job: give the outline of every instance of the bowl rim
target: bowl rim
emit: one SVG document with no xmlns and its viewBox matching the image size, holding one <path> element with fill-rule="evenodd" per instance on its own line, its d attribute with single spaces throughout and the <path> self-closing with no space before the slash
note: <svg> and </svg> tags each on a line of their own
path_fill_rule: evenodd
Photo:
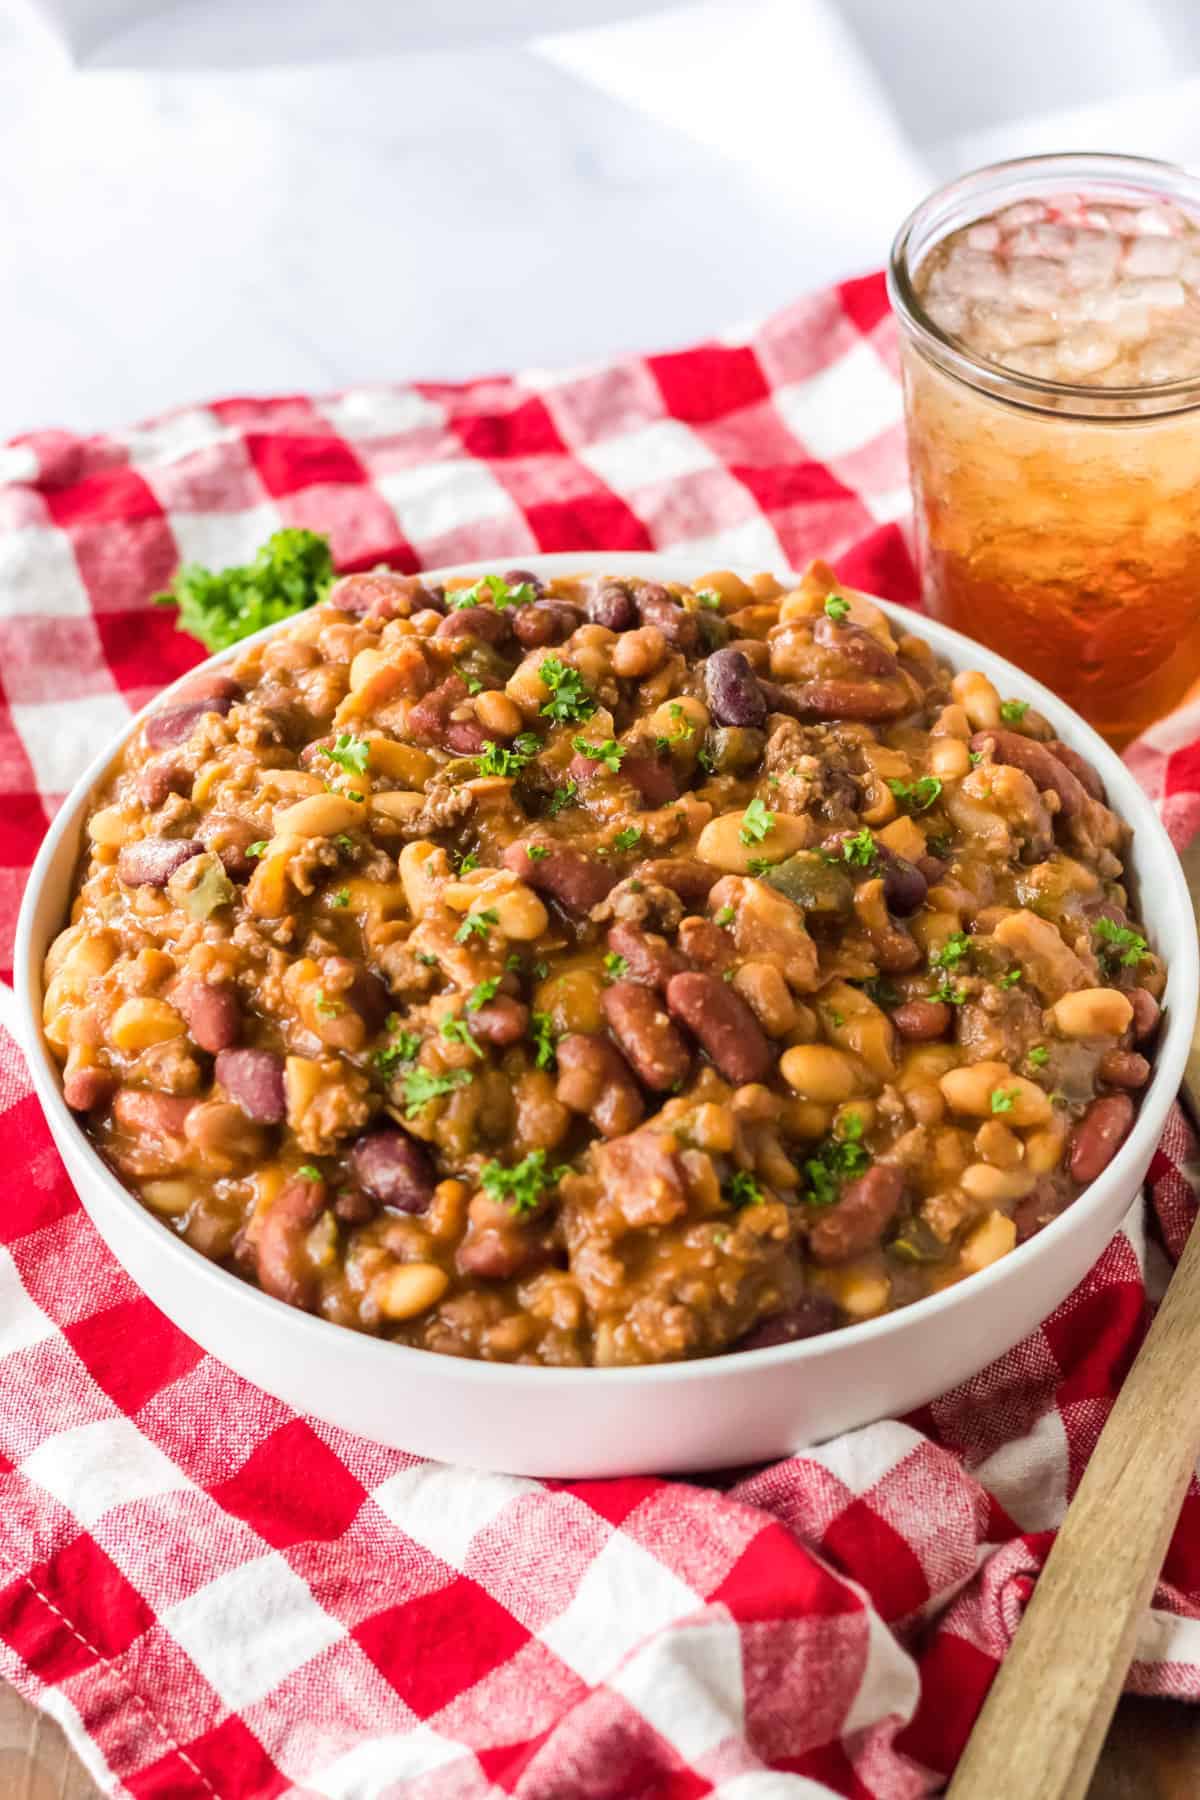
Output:
<svg viewBox="0 0 1200 1800">
<path fill-rule="evenodd" d="M 1014 1278 L 1020 1268 L 1072 1233 L 1080 1209 L 1099 1210 L 1142 1156 L 1153 1149 L 1184 1074 L 1200 989 L 1200 942 L 1187 930 L 1169 950 L 1167 1020 L 1152 1075 L 1132 1129 L 1111 1163 L 1058 1218 L 997 1262 L 924 1299 L 831 1333 L 768 1348 L 668 1362 L 632 1365 L 552 1367 L 461 1358 L 438 1360 L 467 1382 L 515 1380 L 534 1388 L 633 1384 L 640 1387 L 718 1381 L 738 1372 L 794 1363 L 799 1369 L 841 1349 L 873 1343 L 953 1314 L 983 1289 Z M 149 1256 L 157 1250 L 232 1304 L 249 1308 L 248 1318 L 316 1336 L 312 1347 L 372 1359 L 400 1357 L 411 1375 L 419 1374 L 433 1352 L 378 1337 L 293 1308 L 207 1258 L 155 1218 L 107 1166 L 63 1099 L 58 1068 L 41 1028 L 41 954 L 35 955 L 35 924 L 52 863 L 65 837 L 77 834 L 91 794 L 146 716 L 202 670 L 221 666 L 292 623 L 285 619 L 194 666 L 151 698 L 90 762 L 58 808 L 34 860 L 22 900 L 15 939 L 13 982 L 19 1042 L 52 1136 L 68 1135 L 87 1168 L 87 1175 L 143 1238 Z M 1166 887 L 1164 911 L 1192 920 L 1191 899 L 1178 857 L 1154 807 L 1119 757 L 1087 723 L 1044 685 L 965 635 L 910 609 L 869 594 L 893 622 L 921 636 L 955 668 L 980 668 L 1013 696 L 1027 700 L 1095 764 L 1120 812 Z M 489 557 L 420 571 L 427 580 L 492 573 L 502 563 L 551 577 L 591 571 L 685 581 L 713 572 L 714 559 L 689 554 L 685 545 L 677 552 L 568 552 Z M 782 569 L 776 579 L 799 581 L 793 571 Z"/>
</svg>

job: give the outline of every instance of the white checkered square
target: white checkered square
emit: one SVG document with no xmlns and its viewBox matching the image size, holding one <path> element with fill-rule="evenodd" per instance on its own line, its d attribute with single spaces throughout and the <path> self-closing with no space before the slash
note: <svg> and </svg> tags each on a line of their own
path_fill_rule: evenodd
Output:
<svg viewBox="0 0 1200 1800">
<path fill-rule="evenodd" d="M 36 614 L 44 617 L 91 618 L 91 603 L 67 535 L 54 527 L 31 525 L 0 534 L 0 612 L 8 616 Z"/>
<path fill-rule="evenodd" d="M 215 510 L 206 512 L 171 511 L 170 526 L 183 564 L 195 562 L 217 570 L 250 560 L 260 545 L 283 524 L 281 516 L 274 503 L 264 501 L 258 505 L 240 511 L 220 512 Z"/>
<path fill-rule="evenodd" d="M 337 397 L 319 402 L 320 412 L 339 434 L 348 438 L 362 440 L 404 435 L 441 426 L 446 420 L 446 408 L 411 389 L 388 390 L 373 388 L 349 390 Z"/>
<path fill-rule="evenodd" d="M 862 341 L 838 360 L 801 382 L 783 386 L 774 392 L 774 403 L 790 429 L 815 458 L 825 460 L 844 455 L 895 425 L 902 415 L 901 390 L 869 343 Z"/>
<path fill-rule="evenodd" d="M 740 566 L 752 570 L 786 570 L 788 563 L 774 529 L 765 517 L 755 512 L 738 522 L 713 532 L 684 539 L 676 545 L 679 554 L 702 561 L 711 568 Z"/>
<path fill-rule="evenodd" d="M 744 1726 L 744 1695 L 740 1630 L 732 1619 L 719 1619 L 697 1623 L 657 1637 L 630 1658 L 610 1679 L 608 1685 L 624 1696 L 687 1761 L 697 1762 L 730 1735 L 740 1735 Z"/>
<path fill-rule="evenodd" d="M 232 442 L 236 436 L 234 428 L 226 425 L 213 413 L 204 408 L 191 408 L 148 423 L 141 424 L 121 434 L 119 440 L 127 446 L 131 463 L 139 467 L 141 473 L 150 476 L 157 467 L 174 462 L 218 441 Z"/>
<path fill-rule="evenodd" d="M 489 1525 L 510 1502 L 522 1496 L 541 1492 L 539 1484 L 527 1479 L 481 1472 L 464 1481 L 461 1470 L 430 1463 L 399 1471 L 374 1491 L 372 1498 L 388 1518 L 407 1534 L 455 1569 L 463 1569 L 472 1540 L 480 1530 Z"/>
<path fill-rule="evenodd" d="M 307 1785 L 326 1800 L 370 1800 L 399 1790 L 400 1784 L 464 1759 L 464 1746 L 442 1737 L 422 1723 L 408 1733 L 383 1735 L 366 1740 L 312 1774 Z"/>
<path fill-rule="evenodd" d="M 633 1540 L 616 1531 L 588 1567 L 569 1607 L 540 1632 L 541 1640 L 586 1682 L 602 1681 L 640 1641 L 696 1610 L 701 1603 L 693 1591 Z"/>
<path fill-rule="evenodd" d="M 410 467 L 379 474 L 375 483 L 391 507 L 406 538 L 417 545 L 449 535 L 468 525 L 515 516 L 514 502 L 508 492 L 483 463 L 464 459 Z"/>
<path fill-rule="evenodd" d="M 21 1473 L 54 1495 L 84 1526 L 89 1526 L 113 1508 L 172 1491 L 188 1489 L 193 1484 L 167 1456 L 125 1416 L 99 1420 L 50 1436 L 20 1463 Z"/>
<path fill-rule="evenodd" d="M 637 489 L 718 466 L 718 460 L 701 438 L 680 421 L 661 419 L 625 435 L 601 440 L 582 447 L 577 458 L 616 492 L 626 496 Z"/>
<path fill-rule="evenodd" d="M 11 707 L 12 720 L 32 767 L 38 789 L 43 795 L 58 796 L 67 792 L 99 749 L 123 729 L 131 716 L 131 707 L 116 691 L 54 701 L 40 701 L 35 704 L 14 703 Z"/>
<path fill-rule="evenodd" d="M 24 1350 L 53 1336 L 56 1330 L 55 1324 L 29 1296 L 8 1250 L 0 1248 L 0 1357 Z M 6 1044 L 5 1051 L 12 1054 Z"/>
<path fill-rule="evenodd" d="M 236 1567 L 160 1614 L 163 1626 L 181 1646 L 231 1710 L 241 1710 L 260 1699 L 293 1672 L 342 1638 L 344 1629 L 316 1603 L 309 1588 L 278 1553 L 271 1553 Z"/>
</svg>

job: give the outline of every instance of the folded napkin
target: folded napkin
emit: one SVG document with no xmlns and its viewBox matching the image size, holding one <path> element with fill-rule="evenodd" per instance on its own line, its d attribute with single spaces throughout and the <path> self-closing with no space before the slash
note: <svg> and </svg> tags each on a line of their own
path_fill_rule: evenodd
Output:
<svg viewBox="0 0 1200 1800">
<path fill-rule="evenodd" d="M 287 1793 L 341 1800 L 659 1800 L 812 1800 L 823 1794 L 898 1800 L 934 1793 L 953 1766 L 1194 1213 L 1195 1144 L 1175 1113 L 1151 1170 L 1152 1236 L 1139 1203 L 1087 1279 L 1036 1333 L 979 1376 L 906 1420 L 882 1422 L 758 1472 L 695 1480 L 534 1481 L 451 1470 L 369 1444 L 287 1410 L 202 1353 L 144 1298 L 93 1232 L 52 1148 L 15 1044 L 0 1038 L 0 1148 L 8 1175 L 0 1208 L 0 1673 L 61 1722 L 103 1788 L 135 1800 L 261 1800 Z M 812 297 L 738 338 L 598 368 L 475 382 L 217 402 L 100 439 L 35 433 L 0 450 L 0 914 L 6 941 L 39 835 L 87 755 L 199 652 L 148 599 L 182 559 L 241 561 L 280 523 L 329 531 L 340 567 L 418 567 L 487 556 L 511 565 L 535 550 L 685 548 L 715 565 L 794 566 L 820 550 L 846 579 L 912 604 L 900 403 L 882 281 L 874 276 Z M 1200 1697 L 1200 1490 L 1193 1484 L 1129 1677 L 1136 1690 Z M 1130 753 L 1179 840 L 1200 827 L 1200 716 L 1178 717 Z"/>
</svg>

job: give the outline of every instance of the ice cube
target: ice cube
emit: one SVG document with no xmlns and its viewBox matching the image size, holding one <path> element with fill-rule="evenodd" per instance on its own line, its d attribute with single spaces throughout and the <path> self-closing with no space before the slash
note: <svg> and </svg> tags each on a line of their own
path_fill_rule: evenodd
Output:
<svg viewBox="0 0 1200 1800">
<path fill-rule="evenodd" d="M 1076 382 L 1112 365 L 1119 355 L 1119 344 L 1111 335 L 1096 325 L 1087 325 L 1070 332 L 1058 343 L 1058 359 L 1059 379 L 1068 382 Z"/>
<path fill-rule="evenodd" d="M 1130 241 L 1126 246 L 1123 262 L 1123 274 L 1132 277 L 1159 277 L 1175 275 L 1181 266 L 1184 253 L 1182 243 L 1172 236 L 1143 236 Z"/>
<path fill-rule="evenodd" d="M 967 228 L 964 235 L 964 242 L 972 249 L 982 251 L 993 251 L 1000 245 L 1001 235 L 999 226 L 994 221 L 982 221 Z"/>
</svg>

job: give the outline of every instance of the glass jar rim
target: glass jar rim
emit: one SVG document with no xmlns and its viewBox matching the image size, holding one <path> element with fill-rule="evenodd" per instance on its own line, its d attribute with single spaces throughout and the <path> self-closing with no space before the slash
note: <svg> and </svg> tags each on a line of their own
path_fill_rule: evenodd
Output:
<svg viewBox="0 0 1200 1800">
<path fill-rule="evenodd" d="M 1112 387 L 1063 382 L 1027 374 L 971 351 L 933 321 L 916 292 L 914 276 L 921 257 L 952 231 L 998 207 L 1062 184 L 1137 193 L 1144 204 L 1157 199 L 1177 200 L 1200 219 L 1200 180 L 1181 165 L 1153 158 L 1103 152 L 1061 152 L 1007 159 L 972 170 L 931 192 L 901 223 L 892 245 L 887 272 L 887 293 L 896 318 L 937 365 L 969 386 L 1028 409 L 1065 416 L 1110 418 L 1131 424 L 1158 414 L 1181 411 L 1200 403 L 1200 372 L 1163 383 Z"/>
</svg>

